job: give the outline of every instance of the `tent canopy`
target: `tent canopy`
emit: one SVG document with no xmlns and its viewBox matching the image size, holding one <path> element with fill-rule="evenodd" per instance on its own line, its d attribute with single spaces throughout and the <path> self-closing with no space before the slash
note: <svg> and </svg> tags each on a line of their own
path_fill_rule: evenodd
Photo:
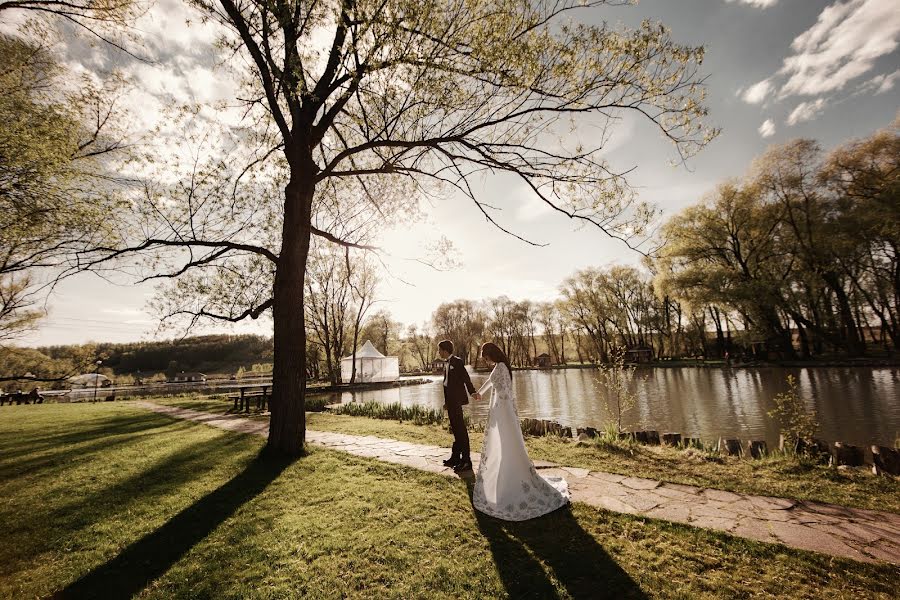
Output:
<svg viewBox="0 0 900 600">
<path fill-rule="evenodd" d="M 386 357 L 377 350 L 369 340 L 356 352 L 356 377 L 355 382 L 387 382 L 399 380 L 399 359 L 395 357 Z M 341 378 L 344 383 L 349 383 L 352 376 L 354 364 L 353 355 L 341 359 Z"/>
<path fill-rule="evenodd" d="M 101 387 L 104 383 L 111 380 L 104 375 L 96 373 L 89 373 L 70 377 L 68 381 L 75 385 L 92 386 L 96 385 Z"/>
<path fill-rule="evenodd" d="M 364 358 L 387 358 L 382 354 L 380 353 L 371 341 L 367 340 L 361 348 L 357 350 L 356 357 L 357 359 Z M 353 360 L 353 355 L 349 355 L 342 360 Z"/>
</svg>

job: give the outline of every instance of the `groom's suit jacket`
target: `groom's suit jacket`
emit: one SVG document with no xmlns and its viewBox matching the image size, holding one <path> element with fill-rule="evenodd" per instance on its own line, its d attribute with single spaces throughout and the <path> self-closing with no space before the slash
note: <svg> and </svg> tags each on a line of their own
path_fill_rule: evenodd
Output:
<svg viewBox="0 0 900 600">
<path fill-rule="evenodd" d="M 444 389 L 445 405 L 448 407 L 468 404 L 468 398 L 469 394 L 474 394 L 476 390 L 465 367 L 464 361 L 455 355 L 451 355 L 448 360 L 448 366 L 445 370 Z"/>
</svg>

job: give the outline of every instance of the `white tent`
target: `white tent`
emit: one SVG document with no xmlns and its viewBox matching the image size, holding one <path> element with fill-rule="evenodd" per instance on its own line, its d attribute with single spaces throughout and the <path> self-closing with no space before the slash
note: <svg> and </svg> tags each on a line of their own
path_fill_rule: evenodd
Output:
<svg viewBox="0 0 900 600">
<path fill-rule="evenodd" d="M 355 382 L 359 383 L 368 382 L 384 382 L 397 381 L 399 377 L 399 357 L 387 357 L 381 354 L 369 340 L 356 352 L 356 377 Z M 341 378 L 344 383 L 349 383 L 351 378 L 353 366 L 353 355 L 341 359 Z"/>
<path fill-rule="evenodd" d="M 104 375 L 96 373 L 89 373 L 70 377 L 68 380 L 73 386 L 88 387 L 105 387 L 111 384 L 111 380 Z"/>
</svg>

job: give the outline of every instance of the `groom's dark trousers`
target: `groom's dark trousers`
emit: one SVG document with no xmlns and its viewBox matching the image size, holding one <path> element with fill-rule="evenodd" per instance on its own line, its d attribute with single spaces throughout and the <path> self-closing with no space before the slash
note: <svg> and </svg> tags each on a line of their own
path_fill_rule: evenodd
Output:
<svg viewBox="0 0 900 600">
<path fill-rule="evenodd" d="M 463 405 L 468 404 L 468 396 L 475 393 L 475 388 L 466 369 L 463 360 L 452 354 L 448 359 L 448 364 L 445 369 L 444 390 L 445 406 L 447 410 L 451 428 L 454 438 L 452 457 L 463 462 L 470 462 L 470 446 L 469 439 L 463 416 Z"/>
</svg>

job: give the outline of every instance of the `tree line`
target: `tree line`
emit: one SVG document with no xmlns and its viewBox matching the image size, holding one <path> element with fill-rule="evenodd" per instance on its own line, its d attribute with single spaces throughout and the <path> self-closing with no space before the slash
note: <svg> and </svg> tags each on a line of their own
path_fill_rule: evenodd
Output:
<svg viewBox="0 0 900 600">
<path fill-rule="evenodd" d="M 490 339 L 501 346 L 515 365 L 532 365 L 539 350 L 548 353 L 557 365 L 573 359 L 607 361 L 613 348 L 649 349 L 655 358 L 703 357 L 744 357 L 776 360 L 830 356 L 859 357 L 896 352 L 900 329 L 900 118 L 891 125 L 865 138 L 844 143 L 827 154 L 812 140 L 797 140 L 769 149 L 753 163 L 746 177 L 725 182 L 701 202 L 671 217 L 662 227 L 659 254 L 645 259 L 642 268 L 620 266 L 580 269 L 561 283 L 559 299 L 553 302 L 512 301 L 504 297 L 481 301 L 460 300 L 439 306 L 428 325 L 440 337 L 454 339 L 464 356 L 473 356 L 478 342 Z M 415 336 L 410 337 L 413 346 L 421 345 Z"/>
</svg>

